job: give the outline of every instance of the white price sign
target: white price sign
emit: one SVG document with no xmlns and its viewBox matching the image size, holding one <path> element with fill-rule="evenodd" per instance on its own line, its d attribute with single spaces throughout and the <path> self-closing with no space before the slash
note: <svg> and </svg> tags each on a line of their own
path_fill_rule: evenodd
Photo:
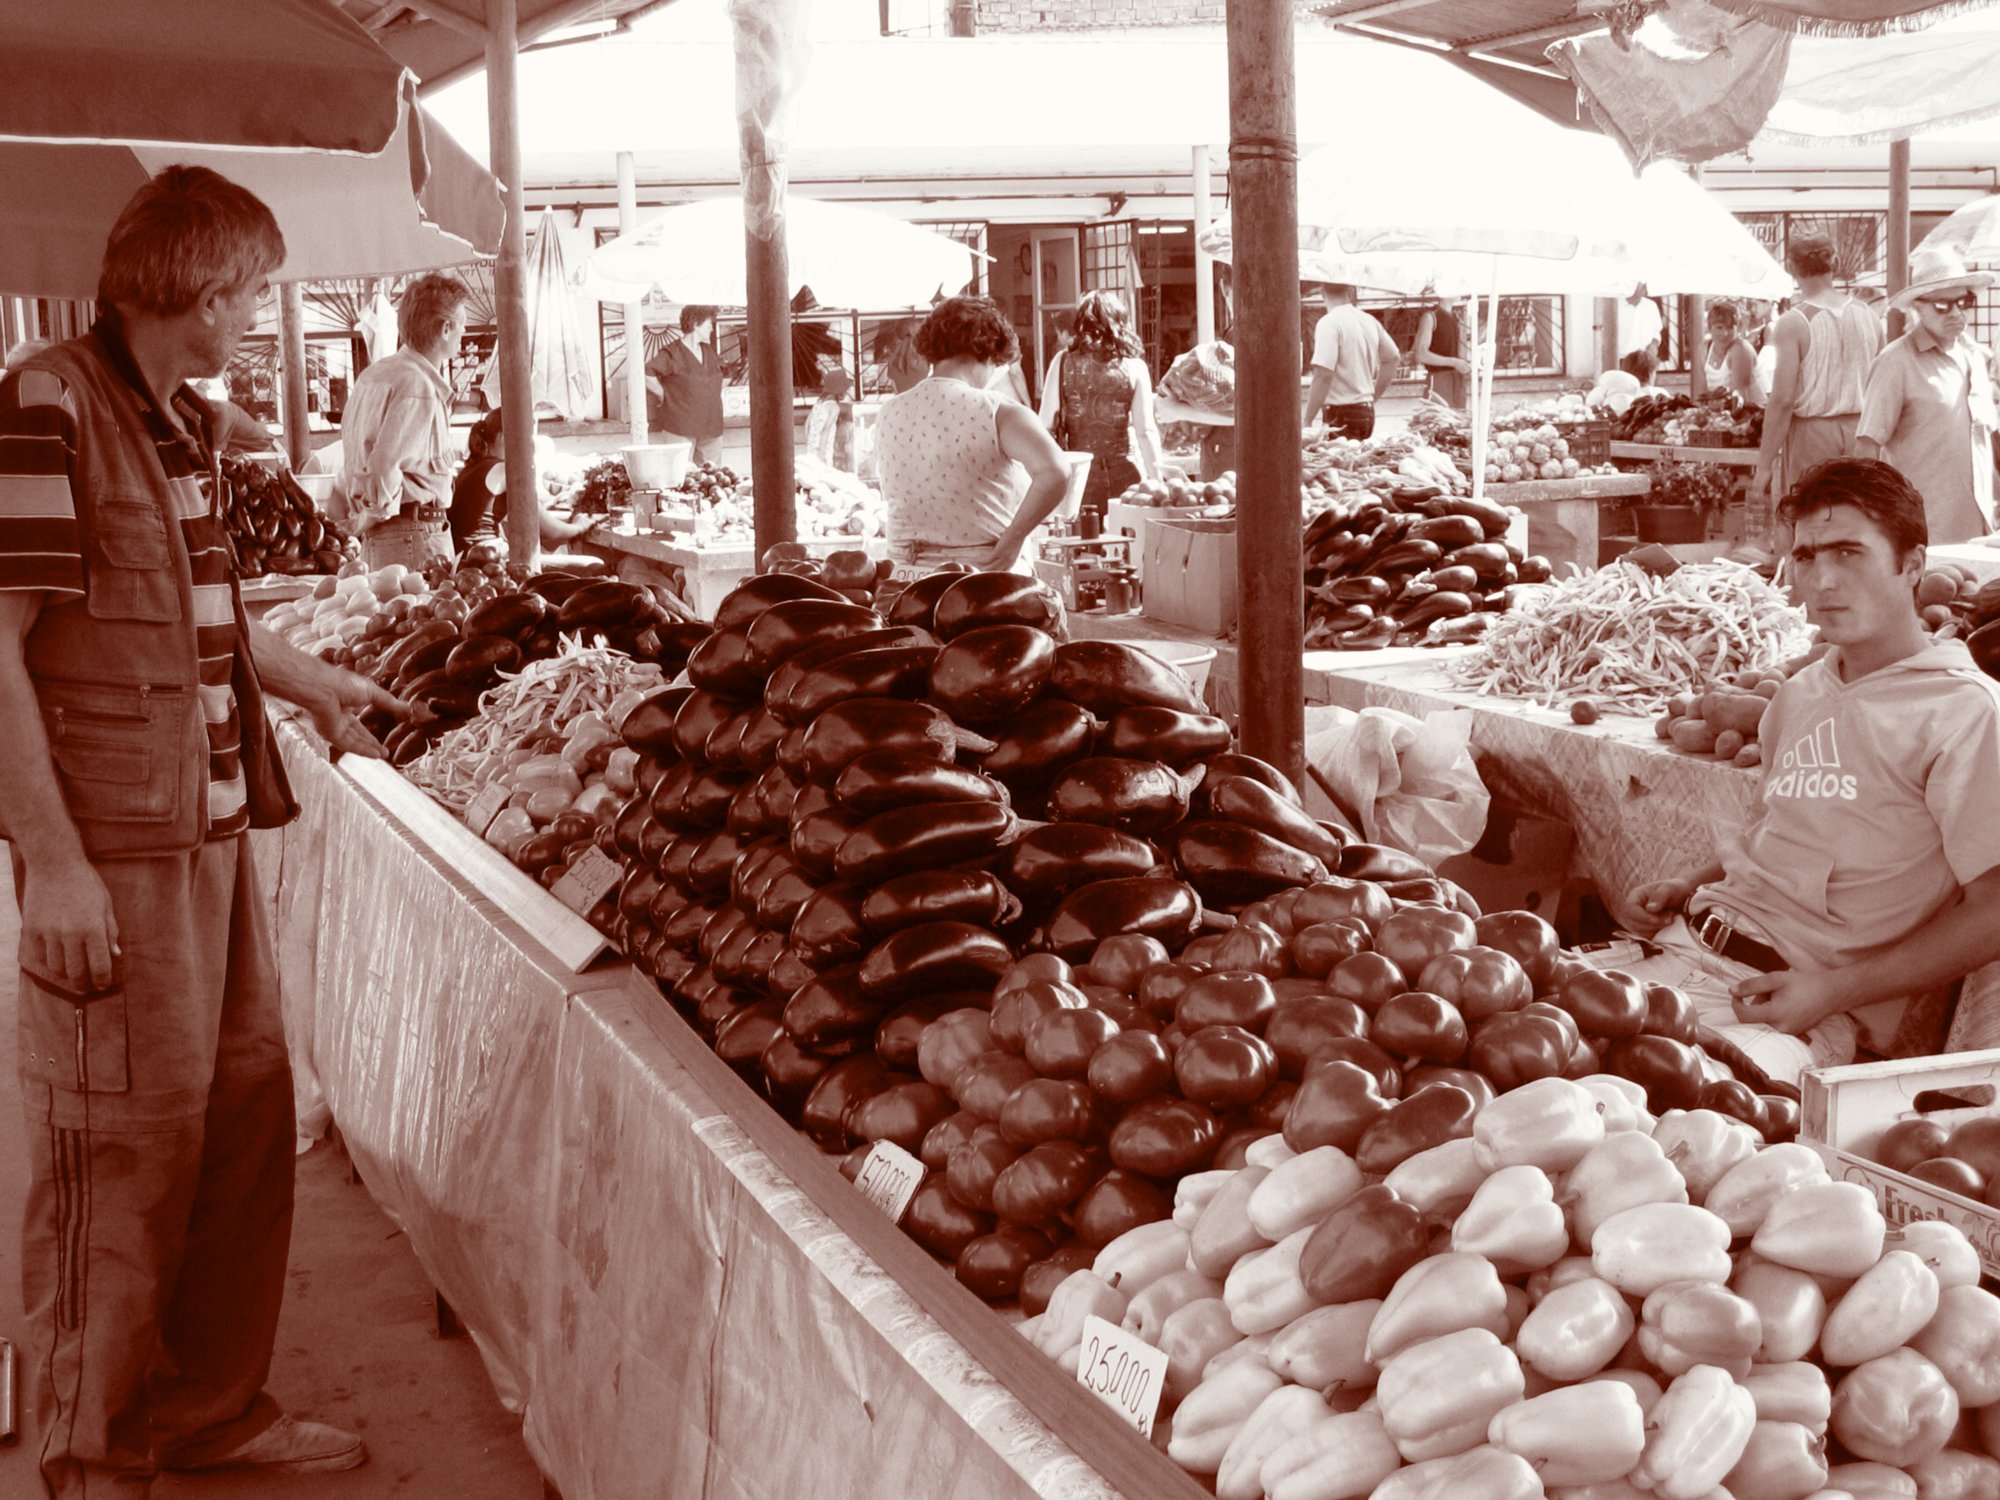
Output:
<svg viewBox="0 0 2000 1500">
<path fill-rule="evenodd" d="M 593 845 L 583 853 L 551 888 L 551 893 L 577 914 L 586 916 L 622 880 L 624 872 L 621 866 Z"/>
<path fill-rule="evenodd" d="M 855 1186 L 865 1198 L 883 1211 L 893 1223 L 899 1223 L 911 1200 L 923 1180 L 925 1169 L 921 1161 L 903 1148 L 889 1141 L 878 1141 L 870 1149 L 855 1180 Z"/>
<path fill-rule="evenodd" d="M 1092 1314 L 1085 1319 L 1076 1377 L 1079 1383 L 1133 1424 L 1143 1437 L 1150 1439 L 1162 1394 L 1168 1363 L 1165 1353 L 1138 1338 L 1135 1334 Z"/>
<path fill-rule="evenodd" d="M 483 837 L 510 799 L 513 790 L 506 782 L 496 779 L 480 791 L 470 803 L 464 816 L 465 823 L 476 834 Z"/>
</svg>

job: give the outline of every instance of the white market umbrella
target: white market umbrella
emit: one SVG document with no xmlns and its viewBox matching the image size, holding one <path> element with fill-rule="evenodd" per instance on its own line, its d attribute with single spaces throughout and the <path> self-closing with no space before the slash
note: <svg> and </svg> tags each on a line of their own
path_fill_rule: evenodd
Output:
<svg viewBox="0 0 2000 1500">
<path fill-rule="evenodd" d="M 791 196 L 786 207 L 787 252 L 792 293 L 809 286 L 821 306 L 880 309 L 928 306 L 938 295 L 954 295 L 976 278 L 978 253 L 957 240 L 903 220 L 841 203 Z M 587 259 L 582 275 L 583 288 L 602 302 L 632 303 L 656 291 L 675 304 L 745 305 L 745 213 L 741 197 L 729 196 L 671 208 L 599 248 Z"/>
<path fill-rule="evenodd" d="M 1967 262 L 2000 262 L 2000 195 L 1994 195 L 1963 205 L 1932 229 L 1921 243 L 1923 248 L 1955 250 Z"/>
<path fill-rule="evenodd" d="M 531 388 L 536 407 L 551 406 L 567 419 L 587 416 L 596 398 L 596 380 L 592 360 L 584 342 L 574 293 L 564 263 L 560 237 L 552 212 L 543 209 L 528 251 L 528 284 Z M 491 404 L 500 404 L 499 377 L 500 363 L 497 356 L 490 364 L 484 388 Z"/>
</svg>

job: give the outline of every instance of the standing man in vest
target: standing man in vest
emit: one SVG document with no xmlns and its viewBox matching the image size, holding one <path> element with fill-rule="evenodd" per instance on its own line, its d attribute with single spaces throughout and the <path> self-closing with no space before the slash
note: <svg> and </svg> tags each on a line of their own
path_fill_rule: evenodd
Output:
<svg viewBox="0 0 2000 1500">
<path fill-rule="evenodd" d="M 1374 433 L 1376 401 L 1387 391 L 1397 374 L 1400 352 L 1382 322 L 1360 309 L 1353 285 L 1323 284 L 1322 291 L 1327 310 L 1315 327 L 1311 376 L 1302 423 L 1311 432 L 1324 423 L 1329 435 L 1366 441 Z"/>
<path fill-rule="evenodd" d="M 251 1466 L 290 1473 L 351 1468 L 366 1456 L 354 1435 L 286 1416 L 264 1389 L 284 1286 L 293 1198 L 292 1088 L 274 967 L 246 834 L 296 814 L 263 705 L 263 688 L 305 707 L 335 750 L 381 755 L 356 714 L 404 707 L 362 678 L 299 653 L 244 616 L 219 517 L 213 410 L 187 383 L 220 372 L 249 328 L 285 246 L 270 211 L 250 193 L 205 168 L 170 167 L 137 193 L 110 232 L 99 283 L 100 318 L 89 334 L 36 355 L 0 382 L 0 834 L 8 841 L 21 916 L 19 1050 L 32 1168 L 22 1247 L 41 1476 L 50 1497 L 146 1496 L 156 1471 Z"/>
<path fill-rule="evenodd" d="M 682 308 L 679 317 L 680 331 L 646 367 L 646 384 L 653 403 L 649 412 L 649 429 L 658 436 L 691 442 L 695 462 L 712 463 L 718 459 L 724 424 L 722 401 L 723 372 L 719 352 L 715 347 L 717 309 L 711 306 L 689 305 Z"/>
<path fill-rule="evenodd" d="M 1882 323 L 1871 308 L 1834 285 L 1835 252 L 1831 239 L 1821 233 L 1794 236 L 1787 245 L 1786 266 L 1799 285 L 1799 297 L 1777 321 L 1772 335 L 1777 357 L 1751 494 L 1783 495 L 1807 469 L 1824 460 L 1854 455 L 1863 391 L 1869 370 L 1884 344 Z"/>
<path fill-rule="evenodd" d="M 463 282 L 436 272 L 419 277 L 403 290 L 397 311 L 401 348 L 368 366 L 353 382 L 342 421 L 343 462 L 337 489 L 361 535 L 365 560 L 371 570 L 395 562 L 417 571 L 431 558 L 451 558 L 447 520 L 454 455 L 450 430 L 451 388 L 446 370 L 461 348 L 470 293 Z"/>
</svg>

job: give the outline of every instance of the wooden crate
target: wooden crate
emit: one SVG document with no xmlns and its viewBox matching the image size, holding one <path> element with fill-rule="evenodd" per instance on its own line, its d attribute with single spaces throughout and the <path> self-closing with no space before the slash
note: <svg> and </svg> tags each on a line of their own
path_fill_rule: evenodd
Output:
<svg viewBox="0 0 2000 1500">
<path fill-rule="evenodd" d="M 1919 1219 L 1942 1219 L 1959 1227 L 1974 1244 L 1987 1277 L 2000 1277 L 2000 1210 L 1882 1166 L 1869 1158 L 1882 1132 L 1899 1121 L 1922 1117 L 1949 1128 L 1975 1117 L 2000 1113 L 2000 1049 L 1812 1070 L 1803 1077 L 1801 1139 L 1819 1150 L 1836 1179 L 1861 1183 L 1870 1189 L 1892 1229 Z"/>
</svg>

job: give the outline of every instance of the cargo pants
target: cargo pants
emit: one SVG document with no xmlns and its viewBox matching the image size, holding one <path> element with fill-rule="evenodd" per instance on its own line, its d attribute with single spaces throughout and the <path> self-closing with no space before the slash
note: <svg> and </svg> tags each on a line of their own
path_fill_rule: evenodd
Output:
<svg viewBox="0 0 2000 1500">
<path fill-rule="evenodd" d="M 30 1333 L 21 1379 L 33 1392 L 44 1487 L 57 1500 L 147 1496 L 159 1465 L 196 1464 L 239 1447 L 282 1415 L 264 1388 L 284 1289 L 293 1203 L 294 1143 L 292 1089 L 273 960 L 245 837 L 209 842 L 190 854 L 102 862 L 96 867 L 112 897 L 122 950 L 123 988 L 80 1007 L 22 975 L 19 1030 L 31 1177 L 23 1237 L 23 1288 Z"/>
</svg>

